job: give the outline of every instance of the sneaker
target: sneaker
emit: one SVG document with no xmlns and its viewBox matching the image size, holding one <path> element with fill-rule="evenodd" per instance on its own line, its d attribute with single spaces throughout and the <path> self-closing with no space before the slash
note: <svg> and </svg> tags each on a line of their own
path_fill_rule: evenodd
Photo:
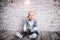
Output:
<svg viewBox="0 0 60 40">
<path fill-rule="evenodd" d="M 20 39 L 24 36 L 22 35 L 18 32 L 16 32 L 16 36 L 20 38 Z"/>
<path fill-rule="evenodd" d="M 35 34 L 30 35 L 29 38 L 36 38 L 37 36 L 37 34 L 33 33 Z"/>
</svg>

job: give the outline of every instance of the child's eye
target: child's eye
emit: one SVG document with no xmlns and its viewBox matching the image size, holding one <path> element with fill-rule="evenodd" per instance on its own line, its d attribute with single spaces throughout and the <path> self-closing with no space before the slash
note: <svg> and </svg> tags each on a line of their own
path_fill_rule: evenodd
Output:
<svg viewBox="0 0 60 40">
<path fill-rule="evenodd" d="M 32 16 L 33 16 L 33 15 L 32 14 Z"/>
</svg>

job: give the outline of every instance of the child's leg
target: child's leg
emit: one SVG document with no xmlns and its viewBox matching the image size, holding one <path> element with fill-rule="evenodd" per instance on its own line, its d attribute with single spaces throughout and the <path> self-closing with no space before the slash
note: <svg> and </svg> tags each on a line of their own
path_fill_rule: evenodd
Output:
<svg viewBox="0 0 60 40">
<path fill-rule="evenodd" d="M 31 33 L 36 33 L 38 35 L 39 34 L 38 30 L 35 30 Z"/>
<path fill-rule="evenodd" d="M 28 36 L 30 31 L 31 30 L 26 30 L 28 31 L 23 32 L 23 37 Z"/>
<path fill-rule="evenodd" d="M 27 36 L 29 34 L 27 32 L 23 32 L 23 37 Z"/>
<path fill-rule="evenodd" d="M 33 38 L 30 40 L 37 40 L 37 38 Z"/>
<path fill-rule="evenodd" d="M 29 34 L 29 38 L 36 38 L 39 33 L 38 34 L 38 30 L 34 30 L 30 36 Z"/>
<path fill-rule="evenodd" d="M 36 38 L 38 36 L 36 35 L 38 34 L 34 33 L 30 35 L 29 34 L 29 38 Z"/>
</svg>

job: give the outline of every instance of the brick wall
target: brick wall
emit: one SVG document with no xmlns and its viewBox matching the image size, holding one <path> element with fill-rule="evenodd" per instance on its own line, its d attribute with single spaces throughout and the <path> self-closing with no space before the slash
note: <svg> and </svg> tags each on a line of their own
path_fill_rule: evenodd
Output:
<svg viewBox="0 0 60 40">
<path fill-rule="evenodd" d="M 40 40 L 40 39 L 43 40 L 59 40 L 60 35 L 59 37 L 59 35 L 60 33 L 56 33 L 59 31 L 60 31 L 60 0 L 33 0 L 30 5 L 24 5 L 23 0 L 0 0 L 0 40 L 14 40 L 14 32 L 19 31 L 17 30 L 22 30 L 23 25 L 27 15 L 28 11 L 31 10 L 35 11 L 36 17 L 37 21 L 38 19 L 38 24 L 39 30 L 42 31 L 41 33 L 40 31 L 39 39 Z M 49 33 L 51 32 L 44 32 L 45 31 L 58 31 L 55 33 L 56 32 Z M 22 39 L 24 40 L 26 38 Z M 27 40 L 28 40 L 28 39 L 27 38 Z"/>
<path fill-rule="evenodd" d="M 59 31 L 60 29 L 60 24 L 59 26 L 60 22 L 60 16 L 59 12 L 60 14 L 59 10 L 60 12 L 59 4 L 59 0 L 54 2 L 54 0 L 33 0 L 30 5 L 25 5 L 23 4 L 23 0 L 1 0 L 0 5 L 0 20 L 1 18 L 0 22 L 0 26 L 1 28 L 0 29 L 9 30 L 13 30 L 14 31 L 22 29 L 20 28 L 23 27 L 24 19 L 26 19 L 27 14 L 29 10 L 31 10 L 35 11 L 36 17 L 36 19 L 38 20 L 38 24 L 40 25 L 38 25 L 40 30 L 43 31 L 53 31 L 51 30 L 55 31 Z"/>
</svg>

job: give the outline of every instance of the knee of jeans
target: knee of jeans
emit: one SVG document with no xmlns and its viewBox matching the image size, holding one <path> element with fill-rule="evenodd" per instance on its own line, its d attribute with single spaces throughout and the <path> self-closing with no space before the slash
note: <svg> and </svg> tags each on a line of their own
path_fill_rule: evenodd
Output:
<svg viewBox="0 0 60 40">
<path fill-rule="evenodd" d="M 38 30 L 34 30 L 34 32 L 38 32 Z"/>
<path fill-rule="evenodd" d="M 33 34 L 28 37 L 30 38 L 36 38 L 37 36 L 37 34 L 33 33 Z"/>
<path fill-rule="evenodd" d="M 39 34 L 38 30 L 34 30 L 33 33 Z"/>
</svg>

